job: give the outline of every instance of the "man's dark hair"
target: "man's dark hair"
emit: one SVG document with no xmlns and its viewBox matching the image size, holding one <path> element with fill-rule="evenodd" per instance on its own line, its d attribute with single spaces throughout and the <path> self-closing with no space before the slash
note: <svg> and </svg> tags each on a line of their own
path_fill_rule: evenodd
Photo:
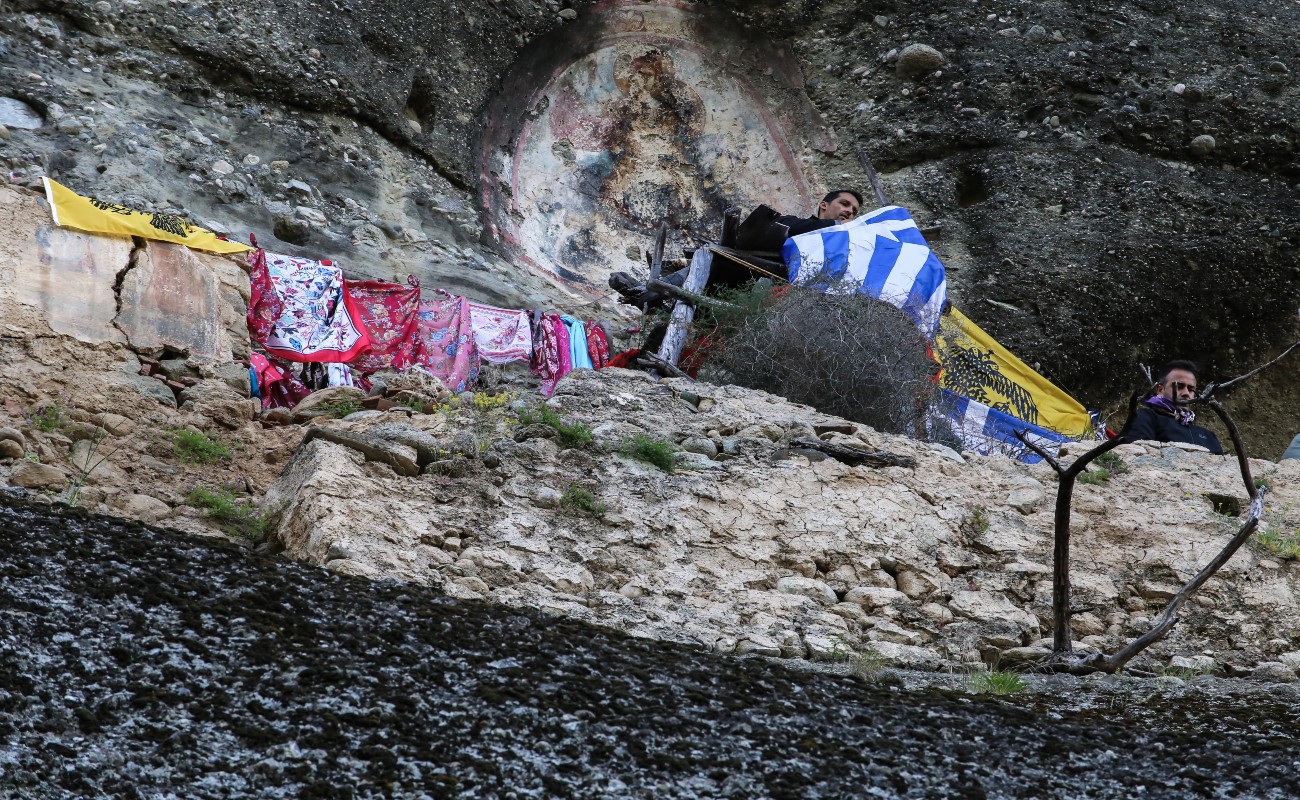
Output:
<svg viewBox="0 0 1300 800">
<path fill-rule="evenodd" d="M 1199 369 L 1195 363 L 1189 360 L 1172 360 L 1163 365 L 1158 373 L 1156 383 L 1164 385 L 1170 372 L 1177 370 L 1189 372 L 1200 381 Z"/>
<path fill-rule="evenodd" d="M 841 189 L 829 192 L 823 197 L 821 202 L 829 203 L 835 200 L 840 194 L 849 194 L 854 197 L 860 206 L 863 204 L 863 196 L 858 192 L 851 189 Z"/>
</svg>

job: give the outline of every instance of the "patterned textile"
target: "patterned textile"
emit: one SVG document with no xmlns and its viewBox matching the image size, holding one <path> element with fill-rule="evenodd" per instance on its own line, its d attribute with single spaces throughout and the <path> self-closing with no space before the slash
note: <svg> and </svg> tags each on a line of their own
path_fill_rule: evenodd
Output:
<svg viewBox="0 0 1300 800">
<path fill-rule="evenodd" d="M 383 281 L 365 281 L 348 281 L 345 286 L 345 296 L 357 310 L 359 320 L 370 337 L 370 347 L 359 355 L 349 359 L 328 359 L 332 361 L 347 361 L 358 372 L 367 373 L 382 369 L 402 369 L 418 360 L 419 332 L 420 290 L 418 286 L 405 286 Z"/>
<path fill-rule="evenodd" d="M 266 409 L 279 407 L 292 408 L 312 392 L 292 373 L 292 363 L 280 359 L 268 358 L 254 352 L 250 357 L 250 363 L 257 369 L 262 397 L 262 407 Z"/>
<path fill-rule="evenodd" d="M 444 297 L 420 303 L 417 318 L 417 348 L 415 362 L 430 374 L 440 379 L 448 390 L 459 392 L 465 391 L 477 380 L 480 366 L 480 356 L 476 345 L 469 304 L 466 298 L 442 293 Z"/>
<path fill-rule="evenodd" d="M 542 379 L 540 390 L 543 396 L 549 397 L 553 394 L 556 384 L 561 376 L 561 347 L 555 323 L 557 319 L 554 315 L 547 314 L 541 316 L 537 323 L 534 340 L 533 372 Z M 562 351 L 567 355 L 567 342 Z M 563 329 L 562 322 L 558 328 Z"/>
<path fill-rule="evenodd" d="M 249 261 L 252 296 L 248 311 L 248 326 L 254 340 L 263 345 L 268 352 L 290 361 L 305 362 L 336 362 L 350 360 L 365 350 L 371 341 L 366 329 L 358 324 L 358 310 L 345 293 L 342 272 L 328 261 L 320 262 L 256 250 Z"/>
<path fill-rule="evenodd" d="M 573 369 L 571 344 L 568 329 L 561 316 L 557 315 L 549 315 L 556 338 L 560 364 L 557 379 L 561 378 Z"/>
<path fill-rule="evenodd" d="M 527 311 L 502 309 L 478 303 L 468 302 L 474 338 L 480 358 L 488 363 L 497 364 L 528 361 L 533 348 L 532 329 Z"/>
<path fill-rule="evenodd" d="M 346 386 L 350 387 L 355 385 L 354 377 L 350 368 L 345 364 L 331 363 L 326 365 L 327 369 L 327 383 L 329 387 Z"/>
<path fill-rule="evenodd" d="M 1053 456 L 1063 442 L 1070 441 L 1070 437 L 1023 421 L 1003 412 L 940 387 L 939 392 L 939 419 L 931 421 L 932 428 L 936 423 L 946 425 L 961 443 L 961 448 L 987 455 L 1000 454 L 1028 463 L 1037 463 L 1043 459 L 1016 438 L 1016 431 L 1024 431 L 1027 438 Z"/>
<path fill-rule="evenodd" d="M 594 324 L 587 326 L 587 344 L 589 357 L 595 370 L 603 368 L 609 363 L 609 354 L 608 341 L 604 331 L 599 325 Z"/>
<path fill-rule="evenodd" d="M 569 339 L 571 369 L 585 368 L 590 369 L 594 368 L 588 352 L 588 343 L 586 331 L 586 327 L 583 322 L 569 315 L 561 315 L 561 319 L 566 327 Z"/>
<path fill-rule="evenodd" d="M 1093 422 L 1088 411 L 1070 396 L 1023 362 L 953 306 L 942 315 L 940 329 L 934 341 L 934 349 L 942 369 L 939 378 L 939 386 L 1031 424 L 1063 434 L 1073 439 L 1093 438 Z"/>
<path fill-rule="evenodd" d="M 905 209 L 890 205 L 847 222 L 789 238 L 783 246 L 782 255 L 787 267 L 789 281 L 834 289 L 841 287 L 888 302 L 903 310 L 927 335 L 933 336 L 939 324 L 941 311 L 946 300 L 946 279 L 944 267 L 928 246 L 915 222 Z"/>
</svg>

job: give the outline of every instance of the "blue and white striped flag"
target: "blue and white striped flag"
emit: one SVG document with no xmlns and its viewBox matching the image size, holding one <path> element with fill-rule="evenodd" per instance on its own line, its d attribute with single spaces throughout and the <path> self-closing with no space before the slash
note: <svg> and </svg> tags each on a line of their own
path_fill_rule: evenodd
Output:
<svg viewBox="0 0 1300 800">
<path fill-rule="evenodd" d="M 1017 431 L 1024 431 L 1028 440 L 1054 456 L 1062 443 L 1075 440 L 1070 437 L 1027 422 L 946 389 L 939 388 L 940 400 L 937 405 L 941 420 L 951 427 L 951 431 L 961 442 L 961 448 L 985 455 L 1000 454 L 1028 463 L 1037 463 L 1043 459 L 1027 447 L 1015 435 Z"/>
<path fill-rule="evenodd" d="M 786 239 L 782 252 L 790 282 L 826 286 L 833 289 L 843 286 L 855 286 L 857 292 L 888 302 L 903 310 L 929 337 L 935 335 L 946 296 L 946 279 L 944 267 L 928 246 L 910 214 L 901 207 L 887 206 L 844 223 Z"/>
</svg>

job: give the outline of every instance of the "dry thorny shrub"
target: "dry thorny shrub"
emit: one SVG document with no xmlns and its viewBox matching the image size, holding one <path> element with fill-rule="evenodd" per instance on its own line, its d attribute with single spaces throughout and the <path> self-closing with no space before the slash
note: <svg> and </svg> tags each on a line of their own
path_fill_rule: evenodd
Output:
<svg viewBox="0 0 1300 800">
<path fill-rule="evenodd" d="M 759 285 L 727 295 L 727 299 L 741 308 L 716 314 L 719 344 L 705 372 L 708 379 L 763 390 L 887 432 L 912 434 L 924 419 L 933 391 L 934 362 L 927 355 L 925 338 L 915 325 L 895 306 L 858 294 L 830 294 L 798 286 L 786 287 L 778 297 Z"/>
</svg>

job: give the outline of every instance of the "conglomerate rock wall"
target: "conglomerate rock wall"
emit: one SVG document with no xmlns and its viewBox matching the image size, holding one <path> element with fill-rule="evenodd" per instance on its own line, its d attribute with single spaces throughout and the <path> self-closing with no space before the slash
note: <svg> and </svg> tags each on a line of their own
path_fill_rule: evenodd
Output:
<svg viewBox="0 0 1300 800">
<path fill-rule="evenodd" d="M 254 231 L 279 250 L 337 259 L 355 274 L 385 277 L 415 273 L 427 282 L 502 304 L 598 302 L 604 269 L 636 269 L 658 215 L 674 223 L 674 243 L 709 233 L 702 222 L 728 202 L 757 202 L 763 182 L 786 181 L 794 196 L 843 185 L 866 186 L 854 150 L 861 145 L 881 169 L 889 198 L 912 209 L 947 261 L 954 301 L 983 327 L 1088 405 L 1114 410 L 1139 376 L 1134 364 L 1187 355 L 1202 360 L 1212 379 L 1236 374 L 1274 354 L 1296 336 L 1297 69 L 1291 35 L 1300 23 L 1295 5 L 1222 0 L 1191 5 L 1155 0 L 1084 4 L 1052 0 L 995 4 L 957 0 L 646 4 L 634 2 L 353 3 L 12 0 L 0 6 L 0 148 L 7 179 L 25 184 L 46 173 L 118 202 L 187 214 L 240 232 Z M 1274 371 L 1230 397 L 1253 450 L 1275 455 L 1300 426 L 1300 386 L 1287 371 Z M 494 142 L 492 131 L 531 120 L 560 134 Z M 754 92 L 748 106 L 708 102 L 709 92 L 728 85 Z M 940 61 L 899 65 L 900 51 L 915 42 L 935 47 Z M 770 141 L 781 157 L 758 152 L 755 120 L 771 110 Z M 686 19 L 666 34 L 654 21 L 664 12 Z M 740 165 L 724 158 L 739 146 L 753 150 Z M 575 91 L 536 98 L 551 81 Z M 539 252 L 556 262 L 537 270 Z M 537 177 L 560 171 L 552 187 Z M 541 57 L 570 51 L 570 62 Z M 718 151 L 718 136 L 738 137 Z"/>
</svg>

